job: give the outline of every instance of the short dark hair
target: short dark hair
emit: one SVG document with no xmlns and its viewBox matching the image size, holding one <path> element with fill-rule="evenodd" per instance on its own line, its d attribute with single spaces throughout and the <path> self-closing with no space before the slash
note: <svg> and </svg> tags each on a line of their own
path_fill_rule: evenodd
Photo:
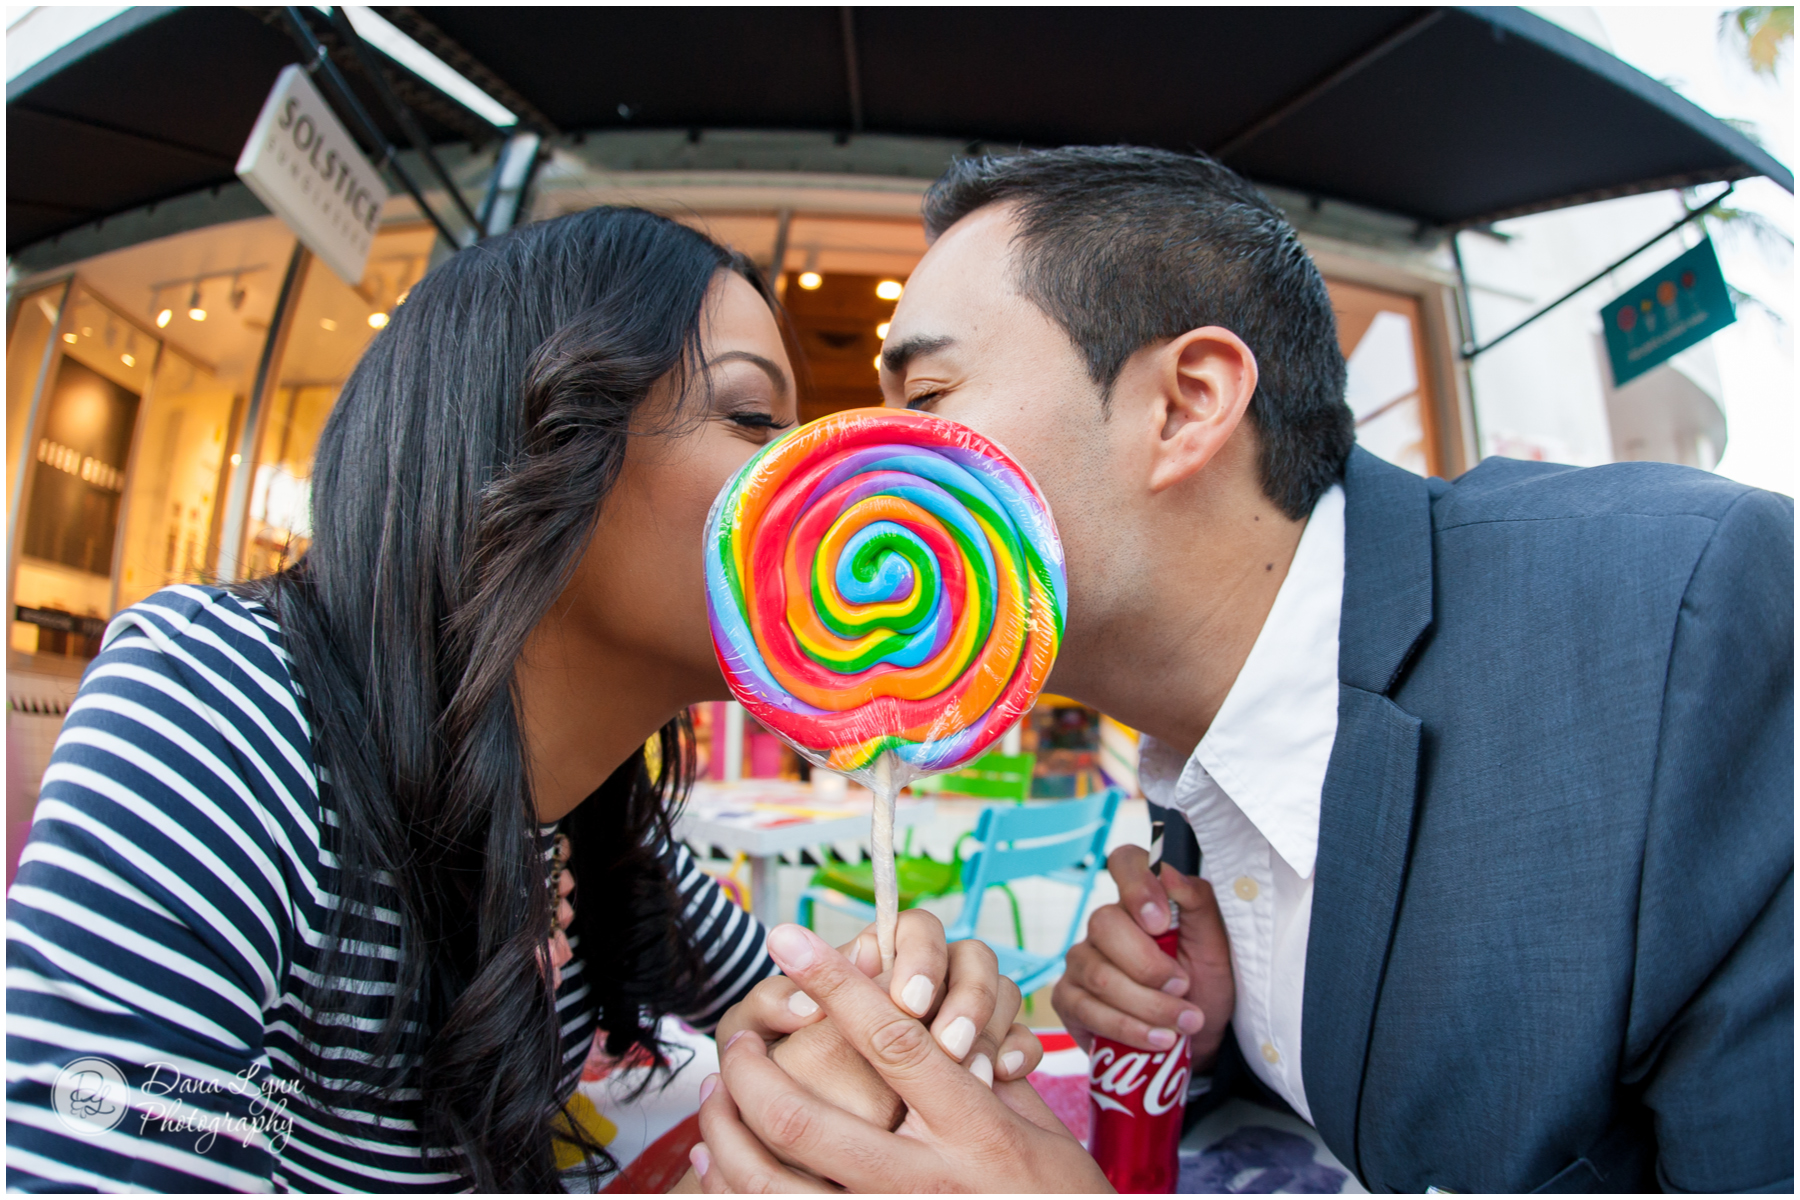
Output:
<svg viewBox="0 0 1800 1200">
<path fill-rule="evenodd" d="M 1061 148 L 958 160 L 927 192 L 922 208 L 927 235 L 933 240 L 966 215 L 994 203 L 1018 204 L 1019 287 L 1069 335 L 1107 398 L 1129 356 L 1146 346 L 1210 324 L 1233 330 L 1256 355 L 1260 378 L 1248 412 L 1260 438 L 1260 475 L 1265 492 L 1290 518 L 1304 518 L 1329 485 L 1341 478 L 1354 438 L 1353 417 L 1345 402 L 1346 370 L 1325 283 L 1292 228 L 1270 201 L 1241 177 L 1209 157 L 1127 146 Z"/>
</svg>

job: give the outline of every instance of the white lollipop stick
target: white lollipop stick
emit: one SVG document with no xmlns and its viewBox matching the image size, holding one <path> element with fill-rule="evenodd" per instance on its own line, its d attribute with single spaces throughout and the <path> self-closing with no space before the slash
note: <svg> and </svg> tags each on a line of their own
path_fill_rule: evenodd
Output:
<svg viewBox="0 0 1800 1200">
<path fill-rule="evenodd" d="M 874 763 L 875 780 L 871 833 L 873 880 L 877 914 L 876 931 L 883 972 L 891 972 L 894 966 L 898 907 L 897 875 L 894 848 L 895 805 L 897 789 L 894 757 L 891 752 L 883 752 Z"/>
</svg>

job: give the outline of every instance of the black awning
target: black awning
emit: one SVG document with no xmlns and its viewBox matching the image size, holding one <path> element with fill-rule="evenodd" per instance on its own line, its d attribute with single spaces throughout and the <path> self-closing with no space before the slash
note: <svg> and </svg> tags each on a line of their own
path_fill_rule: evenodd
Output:
<svg viewBox="0 0 1800 1200">
<path fill-rule="evenodd" d="M 134 9 L 9 82 L 7 100 L 7 254 L 46 238 L 125 211 L 234 181 L 237 159 L 280 69 L 299 60 L 297 45 L 273 10 L 191 7 L 168 9 Z M 493 128 L 391 62 L 390 78 L 433 142 L 491 139 Z M 333 48 L 335 58 L 391 143 L 405 146 L 404 134 L 386 115 L 354 56 L 338 43 L 320 15 L 315 34 Z"/>
<path fill-rule="evenodd" d="M 1792 191 L 1792 173 L 1739 132 L 1587 42 L 1518 8 L 730 8 L 447 7 L 379 10 L 548 132 L 641 129 L 803 130 L 940 137 L 994 145 L 1126 142 L 1212 152 L 1256 181 L 1404 215 L 1434 226 L 1458 226 L 1640 191 L 1765 175 Z M 297 57 L 285 34 L 244 9 L 187 9 L 135 29 L 8 96 L 8 246 L 13 249 L 104 215 L 232 179 L 231 166 L 277 70 Z M 447 101 L 428 123 L 434 140 L 464 140 L 472 134 Z"/>
</svg>

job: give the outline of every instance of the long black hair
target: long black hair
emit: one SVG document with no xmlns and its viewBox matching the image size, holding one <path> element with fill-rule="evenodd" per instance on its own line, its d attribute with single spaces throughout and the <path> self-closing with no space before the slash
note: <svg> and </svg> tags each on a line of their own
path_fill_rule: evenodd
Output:
<svg viewBox="0 0 1800 1200">
<path fill-rule="evenodd" d="M 700 326 L 705 293 L 720 270 L 736 270 L 769 296 L 752 266 L 693 230 L 639 209 L 601 208 L 526 227 L 459 252 L 416 286 L 351 374 L 320 437 L 313 477 L 313 543 L 293 566 L 244 587 L 276 614 L 314 725 L 315 755 L 336 821 L 324 831 L 338 860 L 341 896 L 327 946 L 353 941 L 356 917 L 398 892 L 402 942 L 392 1002 L 319 985 L 313 1007 L 380 1025 L 379 1047 L 356 1082 L 374 1094 L 391 1093 L 416 1067 L 425 1153 L 446 1153 L 479 1191 L 559 1191 L 551 1130 L 584 1142 L 579 1125 L 560 1119 L 564 1075 L 554 996 L 541 963 L 553 916 L 515 695 L 514 668 L 529 635 L 568 583 L 621 468 L 634 415 L 654 384 L 670 376 L 680 391 L 698 378 Z M 582 890 L 573 927 L 613 1053 L 638 1045 L 657 1055 L 654 1020 L 697 992 L 699 955 L 681 932 L 672 881 L 655 848 L 669 843 L 671 811 L 691 774 L 691 742 L 674 721 L 660 731 L 653 765 L 640 750 L 566 819 Z"/>
</svg>

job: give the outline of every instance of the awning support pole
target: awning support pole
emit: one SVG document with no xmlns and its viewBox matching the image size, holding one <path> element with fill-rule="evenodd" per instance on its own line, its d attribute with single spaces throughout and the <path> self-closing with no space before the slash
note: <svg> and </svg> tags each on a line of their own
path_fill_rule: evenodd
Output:
<svg viewBox="0 0 1800 1200">
<path fill-rule="evenodd" d="M 542 137 L 536 130 L 520 129 L 507 138 L 498 151 L 480 213 L 481 226 L 485 236 L 493 237 L 506 232 L 515 225 L 533 174 L 541 157 Z"/>
<path fill-rule="evenodd" d="M 1585 290 L 1629 261 L 1692 222 L 1703 217 L 1735 191 L 1735 183 L 1731 183 L 1723 192 L 1704 204 L 1689 211 L 1679 220 L 1560 296 L 1480 346 L 1464 345 L 1460 355 L 1466 362 L 1498 345 Z"/>
<path fill-rule="evenodd" d="M 844 51 L 851 122 L 851 132 L 859 134 L 863 129 L 863 109 L 861 84 L 852 6 L 844 6 L 839 8 Z"/>
<path fill-rule="evenodd" d="M 457 186 L 442 165 L 409 109 L 399 101 L 390 88 L 374 56 L 356 30 L 342 6 L 331 6 L 330 19 L 337 32 L 352 48 L 373 85 L 379 99 L 442 184 L 461 215 L 473 231 L 473 240 L 479 240 L 483 235 L 482 227 Z"/>
<path fill-rule="evenodd" d="M 315 37 L 299 9 L 293 6 L 284 6 L 283 10 L 293 35 L 302 48 L 305 68 L 309 74 L 316 74 L 322 68 L 327 79 L 338 93 L 344 105 L 362 128 L 364 135 L 382 154 L 380 166 L 389 166 L 422 211 L 453 249 L 461 249 L 462 243 L 425 200 L 418 186 L 398 160 L 398 152 L 387 140 L 362 106 L 324 47 Z"/>
<path fill-rule="evenodd" d="M 1482 441 L 1478 405 L 1474 387 L 1473 371 L 1468 367 L 1468 356 L 1462 352 L 1475 343 L 1472 300 L 1469 283 L 1459 242 L 1459 231 L 1449 231 L 1448 238 L 1457 277 L 1456 301 L 1459 348 L 1459 368 L 1468 399 L 1467 416 L 1470 423 L 1470 439 L 1474 448 L 1474 458 L 1477 463 L 1481 460 Z"/>
<path fill-rule="evenodd" d="M 788 248 L 790 230 L 793 213 L 792 207 L 783 206 L 778 213 L 776 235 L 772 252 L 767 282 L 771 290 L 776 293 L 777 300 L 782 299 L 783 289 L 781 285 Z"/>
</svg>

